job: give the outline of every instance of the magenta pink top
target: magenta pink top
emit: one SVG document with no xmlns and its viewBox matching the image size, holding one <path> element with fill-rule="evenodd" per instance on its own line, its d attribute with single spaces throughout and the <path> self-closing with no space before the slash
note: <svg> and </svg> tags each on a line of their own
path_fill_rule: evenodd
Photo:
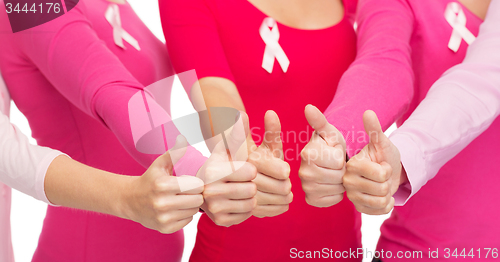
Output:
<svg viewBox="0 0 500 262">
<path fill-rule="evenodd" d="M 357 1 L 344 0 L 345 16 L 338 24 L 319 30 L 301 30 L 287 26 L 279 22 L 273 24 L 270 18 L 246 0 L 162 0 L 160 4 L 163 28 L 174 67 L 179 72 L 195 69 L 199 78 L 210 77 L 221 77 L 233 81 L 237 87 L 249 116 L 254 140 L 260 145 L 264 131 L 264 115 L 267 110 L 275 110 L 280 118 L 282 126 L 284 155 L 291 167 L 291 181 L 293 186 L 294 200 L 290 205 L 289 211 L 276 217 L 259 219 L 254 216 L 242 223 L 228 228 L 216 226 L 205 214 L 201 217 L 198 227 L 198 236 L 190 261 L 233 261 L 237 262 L 274 261 L 293 261 L 304 255 L 304 251 L 328 248 L 334 251 L 347 251 L 361 247 L 360 216 L 347 198 L 335 206 L 321 209 L 307 205 L 297 172 L 300 166 L 300 151 L 310 139 L 312 131 L 304 116 L 304 108 L 309 102 L 324 111 L 335 95 L 338 81 L 355 57 L 356 38 L 352 23 Z M 273 65 L 263 61 L 267 45 L 279 59 L 272 57 Z M 352 258 L 345 261 L 361 261 L 361 259 Z M 283 57 L 283 52 L 289 63 Z"/>
<path fill-rule="evenodd" d="M 0 67 L 12 98 L 29 121 L 34 137 L 40 145 L 56 149 L 66 153 L 74 159 L 91 166 L 119 174 L 141 175 L 158 155 L 142 154 L 135 149 L 128 112 L 128 103 L 131 97 L 148 85 L 174 74 L 165 46 L 148 29 L 140 20 L 128 4 L 116 5 L 104 0 L 80 0 L 78 5 L 66 14 L 50 22 L 12 35 L 4 4 L 0 4 L 0 30 L 2 37 L 0 44 Z M 49 207 L 47 213 L 37 249 L 32 261 L 93 261 L 180 261 L 183 249 L 183 231 L 167 235 L 145 228 L 138 223 L 110 216 L 65 208 Z M 118 7 L 122 28 L 138 41 L 138 49 L 125 40 L 123 48 L 117 45 L 113 37 L 113 28 L 104 15 L 110 7 Z M 181 159 L 182 173 L 195 173 L 204 161 L 199 152 L 191 148 L 187 151 L 189 156 Z M 177 133 L 167 134 L 170 140 L 175 140 Z"/>
<path fill-rule="evenodd" d="M 378 114 L 383 128 L 388 128 L 396 119 L 399 124 L 404 122 L 426 95 L 430 87 L 444 72 L 464 59 L 468 46 L 463 40 L 456 53 L 448 47 L 453 29 L 445 18 L 445 12 L 449 4 L 456 1 L 444 0 L 361 0 L 359 12 L 358 57 L 341 80 L 336 96 L 326 112 L 330 121 L 346 134 L 350 156 L 368 142 L 363 130 L 362 115 L 365 110 L 372 109 Z M 451 249 L 450 256 L 457 247 L 459 255 L 465 247 L 468 255 L 473 247 L 475 259 L 479 260 L 477 249 L 481 249 L 481 259 L 485 258 L 487 248 L 498 248 L 500 231 L 498 220 L 500 216 L 498 186 L 500 179 L 498 172 L 500 136 L 500 122 L 497 118 L 489 128 L 442 168 L 439 173 L 402 206 L 395 208 L 390 218 L 383 224 L 378 249 L 392 252 L 393 258 L 384 257 L 382 261 L 399 261 L 398 251 L 418 250 L 423 252 L 423 261 L 429 260 L 429 248 L 433 251 L 439 248 L 439 257 L 445 261 L 446 248 Z M 476 37 L 482 20 L 459 4 L 466 19 L 465 28 Z M 422 186 L 421 181 L 415 181 L 410 176 L 410 183 L 400 189 L 395 197 L 401 205 L 412 192 L 412 185 Z M 450 116 L 440 121 L 454 121 L 454 117 Z"/>
</svg>

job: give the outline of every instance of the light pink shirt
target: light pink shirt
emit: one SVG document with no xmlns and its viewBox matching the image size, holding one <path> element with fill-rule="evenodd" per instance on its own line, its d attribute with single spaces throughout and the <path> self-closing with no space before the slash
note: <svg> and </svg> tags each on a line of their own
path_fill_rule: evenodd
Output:
<svg viewBox="0 0 500 262">
<path fill-rule="evenodd" d="M 393 133 L 390 138 L 400 151 L 402 162 L 405 168 L 411 187 L 399 189 L 406 192 L 400 192 L 396 197 L 397 202 L 403 204 L 431 179 L 436 175 L 443 165 L 454 157 L 479 135 L 489 128 L 500 112 L 500 1 L 493 0 L 490 6 L 487 17 L 481 26 L 479 35 L 474 43 L 469 47 L 464 62 L 447 71 L 431 88 L 424 99 L 402 126 Z"/>
<path fill-rule="evenodd" d="M 387 128 L 396 121 L 401 126 L 426 96 L 430 88 L 447 70 L 463 62 L 469 45 L 463 40 L 455 53 L 448 46 L 453 29 L 445 18 L 445 12 L 450 5 L 458 5 L 466 18 L 465 28 L 477 37 L 479 28 L 483 21 L 455 0 L 360 0 L 358 11 L 358 52 L 356 60 L 342 77 L 334 99 L 325 113 L 329 121 L 345 134 L 350 156 L 367 144 L 368 138 L 364 131 L 362 117 L 364 111 L 370 109 L 376 111 L 383 128 Z M 497 220 L 500 215 L 498 185 L 500 181 L 499 171 L 500 119 L 495 119 L 488 128 L 441 168 L 440 172 L 403 205 L 395 207 L 390 218 L 385 221 L 381 228 L 381 237 L 378 244 L 378 250 L 391 251 L 394 257 L 381 259 L 385 261 L 402 261 L 396 256 L 398 251 L 421 251 L 424 258 L 417 261 L 447 261 L 445 248 L 462 250 L 467 247 L 467 254 L 473 247 L 478 258 L 477 248 L 482 250 L 482 262 L 486 252 L 483 248 L 500 247 L 500 225 Z M 456 125 L 457 119 L 465 115 L 460 108 L 454 107 L 452 116 L 446 118 L 446 125 Z M 424 141 L 440 147 L 456 140 L 447 136 L 446 140 Z M 439 249 L 439 259 L 429 259 L 429 248 Z M 481 65 L 468 59 L 465 66 Z M 467 129 L 476 123 L 466 122 Z M 437 163 L 447 162 L 437 159 Z M 474 48 L 471 54 L 479 51 Z M 440 111 L 431 113 L 441 115 Z M 413 123 L 420 125 L 421 121 Z"/>
<path fill-rule="evenodd" d="M 44 187 L 44 180 L 47 169 L 53 159 L 62 153 L 58 151 L 43 147 L 31 145 L 28 140 L 28 138 L 21 133 L 18 128 L 11 124 L 8 117 L 9 112 L 10 98 L 2 78 L 0 76 L 0 179 L 0 262 L 10 262 L 14 260 L 11 241 L 10 220 L 11 194 L 11 187 L 16 189 L 37 199 L 50 204 L 45 194 Z"/>
</svg>

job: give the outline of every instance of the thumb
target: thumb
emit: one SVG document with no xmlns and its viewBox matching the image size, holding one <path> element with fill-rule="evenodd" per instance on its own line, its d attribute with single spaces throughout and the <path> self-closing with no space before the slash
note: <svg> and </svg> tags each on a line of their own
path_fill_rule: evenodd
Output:
<svg viewBox="0 0 500 262">
<path fill-rule="evenodd" d="M 242 145 L 246 145 L 246 139 L 249 132 L 249 126 L 248 115 L 244 112 L 240 111 L 239 116 L 233 126 L 231 130 L 227 136 L 223 132 L 223 141 L 219 142 L 212 153 L 222 154 L 226 157 L 228 153 L 234 158 L 236 154 Z"/>
<path fill-rule="evenodd" d="M 187 141 L 185 137 L 181 135 L 177 136 L 175 145 L 165 153 L 156 159 L 151 166 L 165 169 L 167 175 L 173 175 L 173 168 L 176 163 L 183 157 L 187 149 L 187 145 L 188 145 Z"/>
<path fill-rule="evenodd" d="M 364 113 L 363 118 L 364 128 L 370 139 L 370 143 L 376 147 L 374 148 L 377 148 L 385 145 L 389 141 L 387 137 L 384 133 L 382 129 L 379 121 L 377 116 L 374 111 L 370 110 L 368 110 Z"/>
<path fill-rule="evenodd" d="M 343 137 L 337 129 L 333 125 L 328 122 L 326 118 L 323 114 L 318 108 L 310 104 L 305 107 L 305 116 L 309 124 L 316 132 L 328 145 L 333 147 L 341 143 L 343 144 Z"/>
<path fill-rule="evenodd" d="M 272 110 L 268 110 L 264 116 L 264 120 L 265 130 L 263 143 L 271 150 L 276 157 L 281 157 L 281 152 L 283 148 L 282 144 L 281 135 L 281 125 L 280 120 L 276 112 Z"/>
</svg>

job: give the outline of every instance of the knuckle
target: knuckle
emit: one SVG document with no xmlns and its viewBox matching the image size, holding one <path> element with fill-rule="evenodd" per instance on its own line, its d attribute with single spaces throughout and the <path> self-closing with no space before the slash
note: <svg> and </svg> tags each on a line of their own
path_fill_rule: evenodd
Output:
<svg viewBox="0 0 500 262">
<path fill-rule="evenodd" d="M 245 201 L 244 205 L 243 206 L 243 212 L 249 212 L 253 210 L 256 204 L 256 199 L 250 199 L 249 201 Z"/>
<path fill-rule="evenodd" d="M 217 189 L 217 187 L 211 184 L 210 184 L 206 186 L 203 192 L 203 196 L 205 199 L 206 200 L 210 200 L 221 196 L 225 193 L 221 190 Z"/>
<path fill-rule="evenodd" d="M 174 226 L 170 225 L 166 225 L 161 227 L 160 232 L 163 234 L 170 234 L 175 232 L 179 230 L 180 229 L 176 229 Z"/>
<path fill-rule="evenodd" d="M 365 213 L 370 215 L 374 215 L 372 214 L 367 213 L 363 206 L 361 205 L 355 204 L 355 207 L 357 211 L 361 213 Z"/>
<path fill-rule="evenodd" d="M 312 193 L 315 191 L 313 186 L 312 183 L 302 183 L 302 187 L 303 191 L 307 194 Z"/>
<path fill-rule="evenodd" d="M 346 173 L 342 178 L 342 184 L 343 184 L 345 188 L 349 188 L 350 189 L 354 187 L 355 186 L 353 182 L 352 178 L 350 174 Z"/>
<path fill-rule="evenodd" d="M 314 172 L 312 172 L 306 169 L 302 169 L 304 170 L 299 171 L 299 176 L 302 180 L 307 181 L 314 181 L 315 179 L 315 177 Z"/>
<path fill-rule="evenodd" d="M 219 226 L 229 227 L 231 225 L 228 218 L 226 217 L 228 216 L 224 216 L 220 215 L 214 218 L 214 223 Z"/>
<path fill-rule="evenodd" d="M 253 175 L 254 173 L 256 176 L 257 172 L 257 169 L 255 165 L 251 163 L 246 162 L 244 166 L 247 166 L 245 167 L 249 170 L 247 170 L 248 173 Z"/>
<path fill-rule="evenodd" d="M 384 196 L 388 194 L 389 192 L 389 188 L 390 190 L 389 184 L 387 182 L 383 182 L 385 183 L 380 184 L 380 194 Z"/>
<path fill-rule="evenodd" d="M 386 200 L 383 198 L 373 198 L 371 202 L 371 206 L 374 208 L 382 208 L 386 206 Z"/>
<path fill-rule="evenodd" d="M 313 197 L 306 196 L 306 203 L 312 206 L 319 207 L 319 202 L 318 204 L 317 198 L 313 198 Z"/>
<path fill-rule="evenodd" d="M 287 196 L 287 203 L 290 204 L 293 200 L 294 196 L 292 192 Z"/>
<path fill-rule="evenodd" d="M 291 193 L 292 187 L 291 181 L 289 179 L 287 180 L 282 184 L 284 184 L 283 186 L 283 190 L 282 188 L 283 195 L 287 195 Z"/>
<path fill-rule="evenodd" d="M 207 204 L 209 211 L 214 214 L 218 214 L 222 213 L 224 209 L 222 205 L 215 201 L 211 201 L 213 202 L 207 203 Z"/>
<path fill-rule="evenodd" d="M 171 216 L 167 215 L 163 215 L 159 216 L 156 216 L 157 223 L 160 225 L 160 228 L 164 228 L 170 224 L 171 222 Z"/>
<path fill-rule="evenodd" d="M 159 199 L 155 199 L 153 200 L 152 201 L 152 207 L 155 211 L 160 210 L 166 207 L 166 204 L 162 201 Z"/>
<path fill-rule="evenodd" d="M 249 194 L 253 197 L 257 194 L 258 190 L 257 186 L 256 184 L 252 182 L 253 183 L 249 183 Z"/>
<path fill-rule="evenodd" d="M 195 204 L 196 206 L 200 206 L 204 204 L 204 199 L 203 195 L 199 194 L 195 196 Z"/>
</svg>

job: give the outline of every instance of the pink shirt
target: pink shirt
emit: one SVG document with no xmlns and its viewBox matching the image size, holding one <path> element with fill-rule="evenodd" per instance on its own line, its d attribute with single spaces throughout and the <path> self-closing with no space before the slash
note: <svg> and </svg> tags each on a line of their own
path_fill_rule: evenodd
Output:
<svg viewBox="0 0 500 262">
<path fill-rule="evenodd" d="M 335 125 L 346 135 L 350 155 L 363 147 L 368 141 L 363 129 L 362 118 L 364 110 L 371 109 L 378 114 L 383 128 L 388 128 L 396 119 L 399 124 L 404 122 L 426 95 L 430 87 L 446 70 L 463 61 L 468 45 L 463 41 L 456 53 L 448 48 L 448 43 L 452 34 L 452 28 L 443 15 L 451 0 L 361 0 L 359 11 L 358 57 L 340 81 L 336 97 L 326 112 L 329 121 Z M 382 235 L 378 245 L 378 250 L 391 251 L 394 256 L 383 261 L 400 261 L 396 256 L 398 251 L 417 250 L 423 252 L 424 262 L 428 256 L 429 248 L 439 248 L 439 257 L 444 260 L 445 248 L 455 249 L 488 248 L 498 247 L 500 231 L 498 220 L 500 216 L 498 186 L 500 179 L 498 172 L 500 136 L 500 121 L 494 120 L 490 127 L 443 167 L 435 177 L 403 206 L 394 208 L 392 215 L 383 225 L 381 229 Z M 460 5 L 466 17 L 466 27 L 472 34 L 477 35 L 482 20 Z M 452 122 L 456 119 L 450 117 L 444 120 Z"/>
<path fill-rule="evenodd" d="M 356 35 L 352 24 L 357 4 L 357 0 L 344 0 L 345 16 L 338 24 L 316 30 L 302 30 L 277 22 L 272 30 L 279 32 L 279 37 L 271 37 L 282 49 L 290 63 L 287 68 L 281 58 L 269 67 L 263 66 L 266 43 L 263 39 L 270 30 L 267 23 L 271 18 L 246 0 L 161 0 L 160 5 L 163 28 L 174 67 L 179 72 L 195 69 L 198 77 L 221 77 L 234 81 L 249 116 L 254 142 L 261 144 L 264 131 L 264 115 L 267 110 L 275 110 L 282 124 L 284 157 L 291 167 L 290 177 L 294 199 L 288 211 L 276 217 L 262 219 L 252 217 L 242 223 L 228 228 L 215 225 L 206 214 L 202 216 L 198 225 L 197 240 L 190 261 L 212 261 L 216 262 L 293 261 L 300 256 L 295 252 L 319 250 L 325 247 L 335 250 L 346 251 L 361 247 L 360 216 L 350 201 L 346 198 L 338 204 L 328 208 L 316 208 L 306 203 L 298 172 L 300 165 L 300 151 L 309 140 L 313 131 L 304 116 L 304 107 L 310 103 L 325 111 L 335 94 L 339 79 L 355 58 Z M 360 261 L 360 259 L 352 258 L 345 261 Z"/>
<path fill-rule="evenodd" d="M 409 197 L 413 196 L 423 186 L 439 172 L 443 165 L 455 156 L 483 132 L 487 130 L 500 113 L 500 1 L 492 1 L 486 18 L 475 41 L 468 49 L 464 62 L 451 68 L 437 81 L 433 85 L 425 97 L 404 124 L 391 134 L 390 140 L 398 147 L 411 187 L 407 188 L 412 191 Z M 398 202 L 407 201 L 403 194 L 399 194 Z"/>
<path fill-rule="evenodd" d="M 124 48 L 118 46 L 113 38 L 113 28 L 105 16 L 109 7 L 116 5 L 104 0 L 81 0 L 76 7 L 64 15 L 43 25 L 15 34 L 11 34 L 4 5 L 0 4 L 0 29 L 2 36 L 0 43 L 0 67 L 13 99 L 30 123 L 34 137 L 40 145 L 51 147 L 66 153 L 74 159 L 91 166 L 118 174 L 141 175 L 158 155 L 140 153 L 135 147 L 129 120 L 128 107 L 129 100 L 146 86 L 174 74 L 165 46 L 148 29 L 140 20 L 128 4 L 117 5 L 121 19 L 122 28 L 138 41 L 139 50 L 125 41 Z M 137 223 L 115 217 L 63 208 L 48 207 L 44 225 L 33 261 L 180 261 L 183 247 L 183 231 L 167 235 L 148 229 Z M 181 159 L 176 171 L 185 174 L 194 174 L 205 160 L 197 150 L 189 148 L 186 156 Z M 167 140 L 174 141 L 178 132 L 167 133 Z"/>
</svg>

